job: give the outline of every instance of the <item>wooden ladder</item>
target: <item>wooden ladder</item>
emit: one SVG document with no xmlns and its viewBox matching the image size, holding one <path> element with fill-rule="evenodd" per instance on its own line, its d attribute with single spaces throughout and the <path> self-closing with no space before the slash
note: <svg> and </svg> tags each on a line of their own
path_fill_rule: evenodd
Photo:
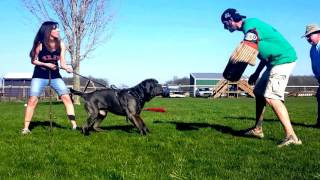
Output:
<svg viewBox="0 0 320 180">
<path fill-rule="evenodd" d="M 213 98 L 216 98 L 221 96 L 227 89 L 227 80 L 220 80 L 217 85 L 217 86 L 213 91 Z"/>
<path fill-rule="evenodd" d="M 247 92 L 249 96 L 254 97 L 255 97 L 254 92 L 253 94 L 253 89 L 248 83 L 246 80 L 240 80 L 238 83 L 238 88 L 239 88 L 246 92 L 246 94 Z"/>
</svg>

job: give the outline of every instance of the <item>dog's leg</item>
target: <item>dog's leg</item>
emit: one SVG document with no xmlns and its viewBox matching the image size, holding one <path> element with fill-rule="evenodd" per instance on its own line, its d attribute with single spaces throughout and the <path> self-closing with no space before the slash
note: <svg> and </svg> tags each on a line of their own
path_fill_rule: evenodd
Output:
<svg viewBox="0 0 320 180">
<path fill-rule="evenodd" d="M 89 105 L 86 103 L 85 102 L 84 108 L 85 106 L 85 110 L 86 110 L 89 117 L 88 116 L 87 120 L 85 124 L 83 124 L 82 129 L 82 133 L 85 135 L 89 135 L 89 132 L 88 123 L 90 120 L 91 113 L 91 109 Z"/>
<path fill-rule="evenodd" d="M 140 119 L 142 118 L 138 118 L 140 117 L 135 115 L 139 114 L 137 112 L 137 105 L 135 100 L 132 99 L 127 101 L 127 105 L 125 109 L 125 111 L 127 115 L 127 116 L 131 122 L 133 122 L 134 125 L 139 129 L 140 133 L 140 134 L 145 135 L 146 135 L 146 133 L 144 129 L 143 124 Z"/>
<path fill-rule="evenodd" d="M 133 114 L 129 114 L 128 117 L 128 118 L 133 124 L 133 125 L 141 131 L 141 127 L 142 129 L 141 125 Z"/>
<path fill-rule="evenodd" d="M 133 114 L 134 120 L 138 125 L 139 130 L 141 135 L 146 135 L 146 130 L 143 122 L 139 115 L 135 114 L 134 116 Z"/>
<path fill-rule="evenodd" d="M 142 133 L 146 134 L 147 132 L 150 133 L 150 131 L 145 124 L 143 120 L 139 114 L 138 114 L 134 116 L 136 117 L 136 118 L 140 123 L 142 127 L 142 129 L 144 132 Z"/>
<path fill-rule="evenodd" d="M 138 127 L 132 118 L 127 117 L 127 120 L 129 120 L 135 128 L 139 128 Z"/>
<path fill-rule="evenodd" d="M 94 131 L 101 132 L 105 131 L 104 130 L 100 128 L 100 125 L 102 121 L 104 118 L 100 118 L 100 116 L 99 116 L 93 125 L 93 127 L 92 127 Z"/>
<path fill-rule="evenodd" d="M 82 128 L 82 133 L 83 131 L 84 135 L 89 135 L 89 128 L 93 126 L 93 125 L 97 119 L 99 114 L 98 109 L 95 105 L 90 103 L 86 103 L 85 105 L 85 109 L 86 109 L 89 115 L 89 116 L 86 123 L 84 124 Z"/>
<path fill-rule="evenodd" d="M 127 114 L 128 119 L 130 120 L 135 127 L 139 129 L 139 130 L 142 135 L 146 135 L 146 134 L 143 130 L 142 124 L 141 124 L 139 119 L 137 119 L 135 115 L 132 113 L 128 111 L 130 110 L 126 109 L 125 110 Z"/>
<path fill-rule="evenodd" d="M 97 118 L 93 116 L 89 116 L 87 120 L 86 124 L 83 125 L 82 129 L 82 133 L 85 135 L 89 135 L 89 132 L 90 128 L 95 121 L 96 119 Z"/>
<path fill-rule="evenodd" d="M 107 115 L 108 112 L 103 110 L 100 110 L 99 113 L 98 117 L 94 124 L 93 125 L 93 129 L 96 131 L 100 132 L 104 131 L 104 130 L 100 128 L 100 125 L 103 120 Z"/>
</svg>

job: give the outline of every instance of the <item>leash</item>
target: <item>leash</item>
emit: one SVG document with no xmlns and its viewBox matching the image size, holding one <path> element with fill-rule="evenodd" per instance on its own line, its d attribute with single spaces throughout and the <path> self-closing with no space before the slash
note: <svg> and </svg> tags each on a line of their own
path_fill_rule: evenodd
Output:
<svg viewBox="0 0 320 180">
<path fill-rule="evenodd" d="M 88 80 L 87 86 L 90 81 L 94 83 L 98 84 L 104 87 L 109 88 L 107 86 L 103 84 L 93 80 L 85 76 L 79 74 L 73 71 L 72 73 L 78 76 Z"/>
<path fill-rule="evenodd" d="M 108 87 L 107 86 L 103 84 L 93 80 L 87 77 L 77 73 L 73 71 L 72 70 L 72 74 L 76 75 L 85 79 L 88 80 L 86 84 L 85 88 L 83 92 L 85 92 L 90 82 L 92 82 L 96 84 L 98 84 L 106 88 L 110 88 Z M 61 67 L 58 68 L 63 69 Z"/>
<path fill-rule="evenodd" d="M 51 81 L 51 71 L 49 68 L 49 80 L 48 84 L 49 88 L 49 116 L 50 128 L 51 133 L 52 131 L 52 123 L 53 125 L 52 118 L 52 96 Z"/>
</svg>

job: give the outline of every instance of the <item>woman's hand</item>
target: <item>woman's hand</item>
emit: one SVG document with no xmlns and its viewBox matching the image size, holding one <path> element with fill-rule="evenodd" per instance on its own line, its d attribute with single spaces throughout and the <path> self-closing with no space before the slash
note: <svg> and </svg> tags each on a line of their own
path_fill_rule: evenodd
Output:
<svg viewBox="0 0 320 180">
<path fill-rule="evenodd" d="M 66 72 L 71 73 L 73 72 L 73 68 L 69 65 L 65 65 L 67 66 L 63 66 L 62 69 L 64 69 Z"/>
<path fill-rule="evenodd" d="M 58 67 L 54 64 L 50 63 L 45 63 L 45 66 L 52 70 L 56 70 L 57 68 Z"/>
</svg>

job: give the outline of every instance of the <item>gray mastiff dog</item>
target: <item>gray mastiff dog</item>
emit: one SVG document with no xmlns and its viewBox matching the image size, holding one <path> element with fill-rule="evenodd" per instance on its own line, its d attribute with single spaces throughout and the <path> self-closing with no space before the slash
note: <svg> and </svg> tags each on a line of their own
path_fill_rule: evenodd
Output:
<svg viewBox="0 0 320 180">
<path fill-rule="evenodd" d="M 89 135 L 89 131 L 92 130 L 101 131 L 100 126 L 102 120 L 106 117 L 108 112 L 110 112 L 117 115 L 126 116 L 135 127 L 139 129 L 139 130 L 142 135 L 146 135 L 149 131 L 140 115 L 145 103 L 149 101 L 156 96 L 161 95 L 163 91 L 161 86 L 156 79 L 146 79 L 137 85 L 131 88 L 125 89 L 116 89 L 108 88 L 87 93 L 80 92 L 70 88 L 72 94 L 81 96 L 85 102 L 84 106 L 89 116 L 86 123 L 82 126 L 82 131 L 85 135 Z"/>
</svg>

